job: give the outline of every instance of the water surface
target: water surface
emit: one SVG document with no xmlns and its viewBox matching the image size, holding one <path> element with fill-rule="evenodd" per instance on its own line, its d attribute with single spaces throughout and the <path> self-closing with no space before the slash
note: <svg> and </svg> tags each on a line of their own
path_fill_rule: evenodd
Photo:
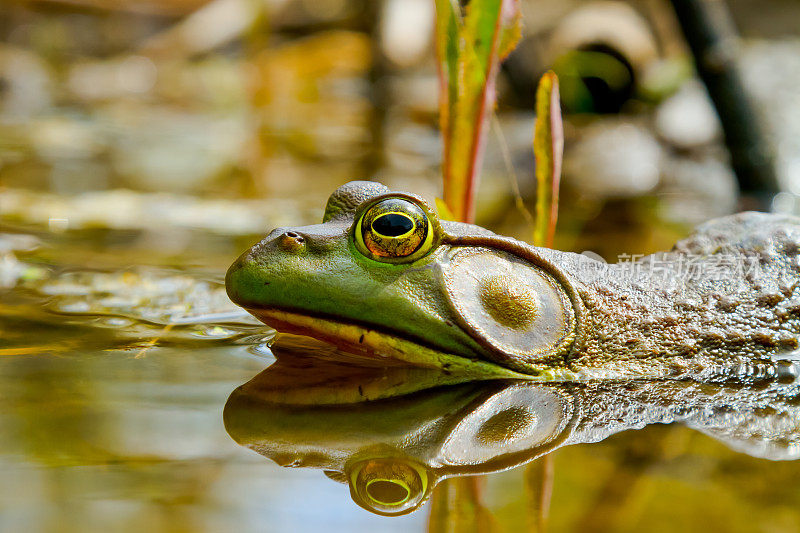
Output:
<svg viewBox="0 0 800 533">
<path fill-rule="evenodd" d="M 176 270 L 162 267 L 92 270 L 59 263 L 77 243 L 57 244 L 47 241 L 35 251 L 6 251 L 3 273 L 7 281 L 0 306 L 0 389 L 6 405 L 0 416 L 0 529 L 14 531 L 152 530 L 157 531 L 291 531 L 344 530 L 413 531 L 537 529 L 550 492 L 548 531 L 794 531 L 800 528 L 800 463 L 796 462 L 800 400 L 794 381 L 704 385 L 644 383 L 570 386 L 504 382 L 463 383 L 421 371 L 354 367 L 352 361 L 329 362 L 335 351 L 287 336 L 273 345 L 279 365 L 268 347 L 274 334 L 236 309 L 225 299 L 219 272 L 209 267 Z M 393 505 L 405 497 L 410 515 L 381 517 L 364 498 L 377 497 Z M 414 472 L 423 472 L 427 482 L 419 500 L 413 483 Z M 354 465 L 369 463 L 372 473 L 362 471 L 353 478 Z M 358 487 L 364 481 L 374 481 L 366 492 Z"/>
</svg>

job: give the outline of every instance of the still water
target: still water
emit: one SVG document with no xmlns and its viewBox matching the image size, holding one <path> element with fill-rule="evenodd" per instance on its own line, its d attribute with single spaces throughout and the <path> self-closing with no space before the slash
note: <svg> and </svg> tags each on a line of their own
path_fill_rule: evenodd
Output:
<svg viewBox="0 0 800 533">
<path fill-rule="evenodd" d="M 800 393 L 792 374 L 771 382 L 698 384 L 662 382 L 543 384 L 502 381 L 471 383 L 423 370 L 359 365 L 329 347 L 298 337 L 278 336 L 234 307 L 225 297 L 218 270 L 206 268 L 143 268 L 90 271 L 64 259 L 73 257 L 81 239 L 35 248 L 30 237 L 4 237 L 0 317 L 0 469 L 0 531 L 537 531 L 546 523 L 547 531 L 800 531 Z"/>
</svg>

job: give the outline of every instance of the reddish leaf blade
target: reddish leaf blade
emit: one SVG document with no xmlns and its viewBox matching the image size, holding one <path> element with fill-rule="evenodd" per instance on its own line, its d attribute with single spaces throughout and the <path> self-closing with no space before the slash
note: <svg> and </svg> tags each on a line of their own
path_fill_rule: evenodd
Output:
<svg viewBox="0 0 800 533">
<path fill-rule="evenodd" d="M 445 202 L 456 219 L 471 222 L 474 217 L 474 193 L 477 187 L 489 117 L 495 105 L 495 82 L 500 62 L 513 48 L 519 38 L 520 20 L 517 0 L 472 0 L 462 18 L 459 5 L 452 0 L 436 0 L 437 20 L 437 48 L 440 85 L 440 122 L 444 143 L 443 173 Z"/>
</svg>

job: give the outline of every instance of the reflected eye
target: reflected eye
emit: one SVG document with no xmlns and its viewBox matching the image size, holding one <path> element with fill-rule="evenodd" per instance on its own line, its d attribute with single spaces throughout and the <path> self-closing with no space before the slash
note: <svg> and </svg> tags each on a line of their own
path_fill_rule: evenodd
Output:
<svg viewBox="0 0 800 533">
<path fill-rule="evenodd" d="M 428 486 L 428 476 L 424 469 L 418 465 L 400 458 L 375 458 L 356 464 L 350 473 L 351 495 L 357 504 L 375 513 L 385 515 L 398 515 L 407 513 L 415 509 L 425 497 Z"/>
<path fill-rule="evenodd" d="M 378 202 L 369 208 L 358 221 L 355 231 L 356 244 L 362 253 L 378 261 L 393 262 L 397 260 L 413 260 L 425 254 L 431 249 L 433 238 L 431 225 L 426 214 L 420 206 L 404 198 L 389 198 Z"/>
</svg>

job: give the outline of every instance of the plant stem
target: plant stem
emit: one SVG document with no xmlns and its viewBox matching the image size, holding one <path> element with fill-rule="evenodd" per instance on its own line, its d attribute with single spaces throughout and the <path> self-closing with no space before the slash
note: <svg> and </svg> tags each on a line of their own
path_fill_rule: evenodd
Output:
<svg viewBox="0 0 800 533">
<path fill-rule="evenodd" d="M 732 166 L 735 172 L 742 192 L 751 194 L 764 206 L 779 189 L 773 154 L 763 134 L 756 114 L 745 90 L 736 63 L 737 34 L 729 12 L 723 0 L 670 0 L 694 58 L 697 71 L 706 87 L 720 118 Z"/>
</svg>

